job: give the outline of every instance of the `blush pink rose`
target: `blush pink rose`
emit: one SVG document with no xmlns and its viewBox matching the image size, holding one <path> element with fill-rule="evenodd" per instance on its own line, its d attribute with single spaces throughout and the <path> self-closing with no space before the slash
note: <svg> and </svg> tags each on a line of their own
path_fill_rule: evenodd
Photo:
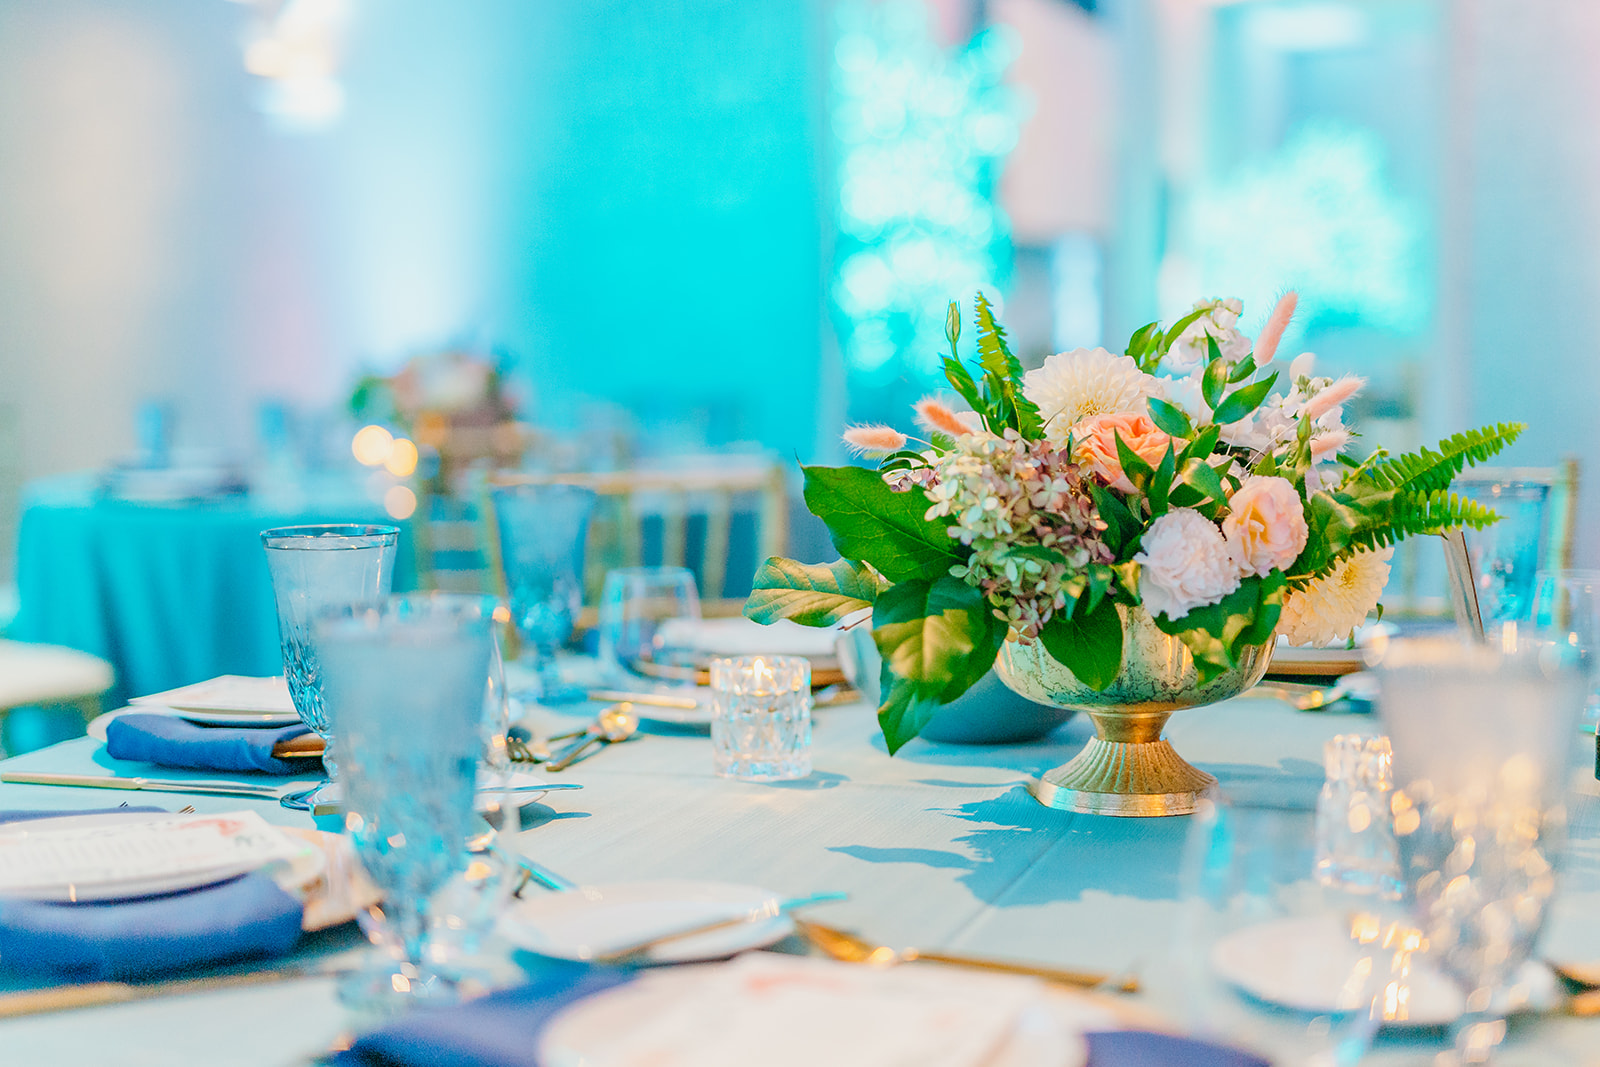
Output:
<svg viewBox="0 0 1600 1067">
<path fill-rule="evenodd" d="M 1240 488 L 1229 500 L 1230 513 L 1223 521 L 1222 530 L 1241 573 L 1265 576 L 1275 569 L 1287 570 L 1304 548 L 1309 537 L 1302 501 L 1291 483 L 1284 478 L 1272 476 L 1252 476 L 1245 479 Z"/>
<path fill-rule="evenodd" d="M 1086 418 L 1073 429 L 1078 459 L 1094 475 L 1110 487 L 1126 493 L 1134 492 L 1134 487 L 1123 471 L 1116 442 L 1118 436 L 1137 455 L 1152 467 L 1159 465 L 1172 441 L 1169 435 L 1160 430 L 1147 415 L 1140 413 L 1107 413 Z"/>
</svg>

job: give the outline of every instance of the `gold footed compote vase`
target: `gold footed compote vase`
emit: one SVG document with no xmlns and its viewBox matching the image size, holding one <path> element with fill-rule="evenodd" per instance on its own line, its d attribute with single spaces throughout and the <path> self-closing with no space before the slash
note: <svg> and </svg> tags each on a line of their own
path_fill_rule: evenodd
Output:
<svg viewBox="0 0 1600 1067">
<path fill-rule="evenodd" d="M 1234 697 L 1259 683 L 1271 660 L 1272 644 L 1247 647 L 1239 665 L 1202 686 L 1192 656 L 1179 639 L 1159 631 L 1144 608 L 1119 606 L 1124 636 L 1122 664 L 1114 682 L 1103 691 L 1093 690 L 1047 652 L 1042 642 L 1006 641 L 994 668 L 1005 685 L 1028 700 L 1083 711 L 1095 723 L 1096 735 L 1075 759 L 1042 775 L 1032 791 L 1040 802 L 1052 808 L 1113 816 L 1144 817 L 1190 814 L 1216 779 L 1185 761 L 1161 735 L 1169 716 L 1176 710 L 1215 703 Z"/>
</svg>

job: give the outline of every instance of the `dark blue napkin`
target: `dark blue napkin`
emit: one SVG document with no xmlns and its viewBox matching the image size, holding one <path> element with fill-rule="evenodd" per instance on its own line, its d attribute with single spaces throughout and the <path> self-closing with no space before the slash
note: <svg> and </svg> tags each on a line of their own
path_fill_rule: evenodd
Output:
<svg viewBox="0 0 1600 1067">
<path fill-rule="evenodd" d="M 242 959 L 283 956 L 293 948 L 301 933 L 303 905 L 259 871 L 221 883 L 184 892 L 127 901 L 55 903 L 0 898 L 0 967 L 15 973 L 59 981 L 120 980 L 181 973 L 191 968 Z"/>
<path fill-rule="evenodd" d="M 549 961 L 529 983 L 445 1009 L 417 1011 L 361 1038 L 335 1061 L 346 1067 L 529 1067 L 536 1062 L 536 1052 L 542 1031 L 552 1017 L 570 1004 L 631 979 L 631 970 L 595 967 L 587 964 Z"/>
<path fill-rule="evenodd" d="M 1089 1033 L 1085 1035 L 1088 1045 L 1087 1067 L 1270 1067 L 1269 1061 L 1247 1052 L 1194 1039 L 1159 1033 L 1129 1030 Z"/>
<path fill-rule="evenodd" d="M 309 758 L 280 759 L 271 755 L 275 744 L 311 732 L 303 723 L 277 728 L 211 726 L 196 724 L 174 716 L 132 713 L 113 718 L 107 725 L 107 751 L 113 758 L 147 762 L 169 767 L 221 771 L 252 771 L 286 775 L 307 773 Z"/>
<path fill-rule="evenodd" d="M 60 817 L 115 814 L 166 813 L 168 809 L 156 806 L 131 806 L 126 805 L 112 808 L 45 810 L 28 809 L 24 810 L 0 810 L 0 824 Z"/>
</svg>

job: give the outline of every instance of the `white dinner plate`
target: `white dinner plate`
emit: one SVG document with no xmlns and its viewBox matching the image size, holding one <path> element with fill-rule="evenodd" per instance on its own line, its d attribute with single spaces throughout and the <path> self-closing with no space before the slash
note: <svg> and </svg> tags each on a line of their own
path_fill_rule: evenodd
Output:
<svg viewBox="0 0 1600 1067">
<path fill-rule="evenodd" d="M 61 887 L 59 893 L 29 894 L 32 899 L 95 901 L 128 900 L 189 890 L 226 881 L 260 868 L 256 863 L 232 866 L 212 867 L 202 870 L 175 870 L 88 887 Z M 5 824 L 4 831 L 43 832 L 65 830 L 81 830 L 180 819 L 199 820 L 224 816 L 229 813 L 203 813 L 183 816 L 165 812 L 101 812 L 93 814 L 57 817 Z M 296 847 L 290 858 L 271 864 L 273 879 L 288 892 L 302 891 L 316 883 L 325 871 L 327 858 L 325 852 L 304 836 L 284 830 Z"/>
<path fill-rule="evenodd" d="M 132 698 L 129 703 L 135 705 L 151 704 L 190 712 L 233 713 L 271 713 L 286 714 L 298 718 L 284 678 L 280 676 L 260 677 L 225 675 L 202 682 L 159 693 Z"/>
<path fill-rule="evenodd" d="M 538 1061 L 551 1067 L 729 1067 L 757 1062 L 778 1067 L 873 1067 L 888 1062 L 950 1067 L 981 1062 L 987 1067 L 1080 1067 L 1087 1060 L 1086 1032 L 1118 1029 L 1128 1024 L 1103 1000 L 1011 976 L 984 975 L 952 968 L 906 966 L 879 968 L 781 954 L 753 953 L 724 964 L 656 970 L 565 1008 L 550 1022 L 540 1040 Z"/>
<path fill-rule="evenodd" d="M 131 705 L 100 714 L 87 725 L 86 733 L 90 737 L 105 743 L 107 736 L 107 726 L 111 720 L 125 714 L 152 714 L 179 718 L 198 724 L 255 728 L 275 728 L 297 724 L 301 721 L 296 713 L 266 712 L 240 713 L 220 712 L 216 713 L 188 711 L 151 704 Z"/>
<path fill-rule="evenodd" d="M 1346 980 L 1360 957 L 1346 933 L 1346 926 L 1334 915 L 1273 920 L 1238 930 L 1218 940 L 1212 947 L 1211 964 L 1220 977 L 1258 1000 L 1313 1014 L 1339 1010 L 1339 997 Z M 1413 957 L 1407 1018 L 1396 1025 L 1443 1026 L 1457 1018 L 1465 1006 L 1460 988 L 1437 970 L 1425 956 Z M 1532 961 L 1523 967 L 1514 986 L 1525 1003 L 1500 1005 L 1504 1009 L 1553 1007 L 1561 996 L 1555 976 L 1547 966 Z"/>
<path fill-rule="evenodd" d="M 663 648 L 685 650 L 716 656 L 764 655 L 792 655 L 823 658 L 833 658 L 836 632 L 833 628 L 806 627 L 786 619 L 770 624 L 762 624 L 746 618 L 736 616 L 710 619 L 673 619 L 662 622 L 656 639 Z"/>
<path fill-rule="evenodd" d="M 521 901 L 501 918 L 500 932 L 515 945 L 548 957 L 584 960 L 702 922 L 734 917 L 777 902 L 779 896 L 764 889 L 723 883 L 665 880 L 582 887 L 571 891 L 539 895 Z M 793 931 L 793 921 L 785 914 L 670 941 L 650 951 L 647 958 L 660 963 L 718 959 L 779 941 Z"/>
<path fill-rule="evenodd" d="M 513 771 L 510 784 L 516 800 L 521 807 L 534 803 L 553 790 L 571 790 L 583 788 L 579 784 L 567 782 L 553 783 L 531 772 Z M 475 808 L 479 813 L 490 814 L 497 811 L 504 789 L 490 768 L 479 767 Z M 330 782 L 322 787 L 316 798 L 315 814 L 327 814 L 337 810 L 342 796 L 338 782 Z"/>
</svg>

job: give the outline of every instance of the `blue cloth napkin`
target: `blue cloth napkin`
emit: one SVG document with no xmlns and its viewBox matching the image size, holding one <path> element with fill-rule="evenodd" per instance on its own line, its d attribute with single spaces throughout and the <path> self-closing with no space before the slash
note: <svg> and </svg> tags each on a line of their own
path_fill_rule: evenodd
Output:
<svg viewBox="0 0 1600 1067">
<path fill-rule="evenodd" d="M 362 1037 L 335 1061 L 345 1067 L 530 1067 L 534 1062 L 541 1033 L 551 1018 L 567 1005 L 631 979 L 631 970 L 594 967 L 586 964 L 549 961 L 530 982 L 446 1009 L 419 1011 Z"/>
<path fill-rule="evenodd" d="M 1247 1052 L 1194 1039 L 1159 1033 L 1129 1030 L 1091 1033 L 1085 1035 L 1088 1045 L 1087 1067 L 1270 1067 L 1270 1062 Z"/>
<path fill-rule="evenodd" d="M 120 806 L 111 808 L 80 809 L 72 810 L 0 810 L 0 824 L 60 817 L 95 815 L 101 814 L 166 813 L 168 809 L 156 806 Z"/>
<path fill-rule="evenodd" d="M 282 956 L 290 951 L 300 937 L 303 906 L 268 876 L 257 871 L 216 885 L 168 895 L 125 901 L 58 903 L 0 898 L 0 967 L 22 975 L 61 981 L 123 980 L 182 972 L 190 968 L 246 958 Z"/>
<path fill-rule="evenodd" d="M 273 757 L 272 750 L 277 743 L 312 732 L 303 723 L 277 728 L 209 726 L 166 715 L 130 713 L 113 718 L 107 725 L 107 752 L 114 758 L 152 763 L 175 768 L 226 771 L 251 771 L 285 775 L 306 773 L 310 758 L 286 760 Z"/>
</svg>

